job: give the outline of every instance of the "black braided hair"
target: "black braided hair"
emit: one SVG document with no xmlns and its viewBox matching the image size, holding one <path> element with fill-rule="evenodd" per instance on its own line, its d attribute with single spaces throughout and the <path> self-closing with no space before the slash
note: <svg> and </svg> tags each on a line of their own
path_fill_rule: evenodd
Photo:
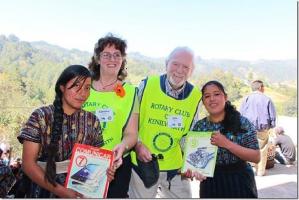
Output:
<svg viewBox="0 0 299 200">
<path fill-rule="evenodd" d="M 229 132 L 233 133 L 233 135 L 237 135 L 238 133 L 245 132 L 245 130 L 241 129 L 241 124 L 240 119 L 241 115 L 240 115 L 239 111 L 237 111 L 235 106 L 230 103 L 232 102 L 228 101 L 227 101 L 225 105 L 225 117 L 222 123 L 224 128 L 224 133 Z"/>
<path fill-rule="evenodd" d="M 237 111 L 235 106 L 231 104 L 231 102 L 230 101 L 226 101 L 224 109 L 225 111 L 225 116 L 222 122 L 221 122 L 224 128 L 220 131 L 225 134 L 225 133 L 230 132 L 234 134 L 232 135 L 236 135 L 241 132 L 245 132 L 243 131 L 245 130 L 241 129 L 240 116 L 241 116 L 239 112 Z M 226 91 L 225 93 L 224 87 L 221 83 L 215 80 L 211 80 L 213 81 L 210 81 L 205 84 L 204 85 L 201 90 L 202 94 L 204 94 L 204 92 L 207 86 L 212 85 L 214 85 L 223 92 L 225 96 L 227 96 Z"/>
<path fill-rule="evenodd" d="M 59 86 L 65 86 L 72 79 L 76 78 L 73 84 L 68 89 L 73 88 L 78 81 L 85 80 L 89 77 L 92 77 L 89 71 L 86 67 L 79 65 L 71 65 L 64 70 L 59 77 L 56 83 L 55 88 L 56 95 L 53 103 L 54 107 L 54 118 L 53 122 L 50 143 L 46 147 L 47 156 L 47 160 L 45 176 L 45 180 L 49 182 L 56 187 L 55 175 L 56 177 L 56 165 L 55 161 L 59 158 L 57 158 L 58 147 L 58 143 L 61 138 L 62 134 L 63 116 L 64 111 L 63 110 L 63 105 L 62 100 L 63 94 Z"/>
</svg>

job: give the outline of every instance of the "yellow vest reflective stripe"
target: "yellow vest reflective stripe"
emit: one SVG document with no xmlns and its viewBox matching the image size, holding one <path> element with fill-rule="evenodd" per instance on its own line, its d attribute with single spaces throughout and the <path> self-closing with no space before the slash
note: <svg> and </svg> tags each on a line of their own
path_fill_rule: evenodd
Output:
<svg viewBox="0 0 299 200">
<path fill-rule="evenodd" d="M 149 77 L 146 84 L 140 106 L 139 133 L 139 137 L 143 144 L 154 154 L 163 154 L 164 159 L 158 161 L 160 170 L 165 170 L 178 169 L 182 167 L 182 155 L 180 145 L 179 143 L 182 136 L 188 132 L 192 123 L 199 102 L 201 98 L 201 92 L 194 86 L 188 97 L 181 100 L 177 100 L 167 95 L 161 90 L 160 83 L 160 76 L 155 76 L 153 77 Z M 176 116 L 181 116 L 182 126 L 173 128 L 169 124 L 171 116 L 178 117 Z M 132 161 L 136 166 L 136 156 L 135 152 L 131 152 Z"/>
<path fill-rule="evenodd" d="M 97 115 L 97 110 L 111 110 L 111 114 L 113 112 L 112 121 L 108 121 L 104 122 L 100 120 L 101 124 L 102 132 L 103 134 L 104 144 L 103 148 L 110 150 L 112 150 L 116 144 L 120 143 L 122 139 L 123 135 L 123 131 L 127 124 L 133 108 L 136 94 L 136 87 L 126 83 L 123 84 L 125 92 L 125 96 L 121 97 L 117 96 L 115 92 L 100 92 L 95 90 L 91 88 L 89 97 L 82 107 L 84 110 L 89 111 Z"/>
</svg>

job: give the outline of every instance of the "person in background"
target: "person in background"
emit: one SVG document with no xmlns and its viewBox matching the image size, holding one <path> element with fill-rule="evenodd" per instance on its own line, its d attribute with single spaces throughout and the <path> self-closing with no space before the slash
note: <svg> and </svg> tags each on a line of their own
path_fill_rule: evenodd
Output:
<svg viewBox="0 0 299 200">
<path fill-rule="evenodd" d="M 283 127 L 277 127 L 273 129 L 274 133 L 274 138 L 273 143 L 274 145 L 279 147 L 275 152 L 275 160 L 282 164 L 287 165 L 293 165 L 296 159 L 296 148 L 292 140 L 289 136 L 284 133 L 284 131 Z"/>
<path fill-rule="evenodd" d="M 259 143 L 260 150 L 260 154 L 261 159 L 259 163 L 255 165 L 256 171 L 257 176 L 264 176 L 266 172 L 267 155 L 269 146 L 269 139 L 270 129 L 275 127 L 276 123 L 276 113 L 274 105 L 272 101 L 269 97 L 264 94 L 264 86 L 263 82 L 259 80 L 252 81 L 251 87 L 253 92 L 245 98 L 241 105 L 240 110 L 241 115 L 249 119 L 250 122 L 253 123 L 257 131 L 257 135 Z"/>
<path fill-rule="evenodd" d="M 213 177 L 208 177 L 202 181 L 202 175 L 198 173 L 189 173 L 189 177 L 201 180 L 200 187 L 200 198 L 256 198 L 258 197 L 255 179 L 253 170 L 251 166 L 247 161 L 258 163 L 260 159 L 259 147 L 255 129 L 252 123 L 246 118 L 242 116 L 230 102 L 222 84 L 217 81 L 209 81 L 202 87 L 203 103 L 209 115 L 196 123 L 192 131 L 212 131 L 211 144 L 218 146 L 217 156 L 215 169 Z"/>
<path fill-rule="evenodd" d="M 4 165 L 8 166 L 10 165 L 11 153 L 11 149 L 12 149 L 8 144 L 2 143 L 0 144 L 0 148 L 2 151 L 3 152 L 1 157 L 3 164 L 6 164 Z"/>
<path fill-rule="evenodd" d="M 137 141 L 139 106 L 136 87 L 124 81 L 127 75 L 126 66 L 126 50 L 127 46 L 126 41 L 111 34 L 109 34 L 104 37 L 99 39 L 96 44 L 94 50 L 94 54 L 90 63 L 89 64 L 89 68 L 93 75 L 91 90 L 91 94 L 84 104 L 82 108 L 87 111 L 93 112 L 100 119 L 104 141 L 104 148 L 115 151 L 117 159 L 123 157 L 123 163 L 121 167 L 117 169 L 114 180 L 110 183 L 108 191 L 107 198 L 128 198 L 128 189 L 131 176 L 131 160 L 129 150 L 134 147 Z"/>
<path fill-rule="evenodd" d="M 3 152 L 3 148 L 0 148 L 0 184 L 0 198 L 7 198 L 8 193 L 14 185 L 16 181 L 16 179 L 10 167 L 6 165 L 3 161 L 1 157 L 2 157 Z"/>
<path fill-rule="evenodd" d="M 52 198 L 56 197 L 67 198 L 82 198 L 83 195 L 73 190 L 64 187 L 67 169 L 68 164 L 60 165 L 70 159 L 73 147 L 75 143 L 80 143 L 99 147 L 103 146 L 103 141 L 101 131 L 100 123 L 95 115 L 81 109 L 82 104 L 85 102 L 89 95 L 91 83 L 91 75 L 88 69 L 80 65 L 71 65 L 62 72 L 57 81 L 55 87 L 56 96 L 52 105 L 41 107 L 35 110 L 31 115 L 21 130 L 18 140 L 23 144 L 22 165 L 23 170 L 32 181 L 29 198 Z M 122 161 L 116 160 L 111 168 L 107 169 L 107 174 L 109 182 L 113 179 L 116 165 L 120 164 Z M 56 174 L 56 170 L 63 173 Z M 46 164 L 44 168 L 42 164 Z"/>
<path fill-rule="evenodd" d="M 16 195 L 18 191 L 19 186 L 21 181 L 22 175 L 21 164 L 21 160 L 19 158 L 17 159 L 12 162 L 11 161 L 10 167 L 13 173 L 16 178 L 16 182 L 9 192 L 8 195 L 13 195 L 14 198 L 21 198 L 16 196 L 18 195 Z"/>
<path fill-rule="evenodd" d="M 158 76 L 149 76 L 140 83 L 138 95 L 140 100 L 139 140 L 135 147 L 135 152 L 131 153 L 132 157 L 133 167 L 129 193 L 130 198 L 155 198 L 157 194 L 162 198 L 192 198 L 191 189 L 189 180 L 179 174 L 183 163 L 182 156 L 182 150 L 180 146 L 180 141 L 197 119 L 198 105 L 201 99 L 201 91 L 197 88 L 187 81 L 191 76 L 194 69 L 194 53 L 189 47 L 177 47 L 171 52 L 166 61 L 166 74 Z M 137 166 L 137 162 L 136 158 L 143 162 L 150 162 L 153 158 L 152 154 L 158 155 L 161 159 L 158 160 L 160 171 L 157 183 L 148 188 L 143 184 L 142 180 L 135 170 Z"/>
<path fill-rule="evenodd" d="M 21 158 L 17 158 L 12 164 L 12 166 L 11 168 L 16 178 L 16 182 L 9 192 L 8 195 L 12 197 L 13 198 L 25 198 L 30 196 L 30 191 L 31 181 L 22 169 L 22 162 Z"/>
</svg>

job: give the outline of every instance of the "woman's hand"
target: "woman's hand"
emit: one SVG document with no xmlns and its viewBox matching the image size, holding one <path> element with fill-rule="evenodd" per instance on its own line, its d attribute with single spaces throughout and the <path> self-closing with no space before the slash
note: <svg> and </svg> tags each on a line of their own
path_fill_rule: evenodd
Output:
<svg viewBox="0 0 299 200">
<path fill-rule="evenodd" d="M 22 167 L 23 170 L 30 179 L 43 188 L 53 193 L 57 196 L 63 198 L 84 198 L 83 195 L 71 189 L 66 188 L 62 185 L 57 183 L 56 187 L 55 188 L 52 184 L 45 180 L 45 173 L 43 169 L 38 165 L 36 161 L 38 157 L 38 154 L 40 150 L 41 146 L 39 143 L 28 141 L 25 140 L 23 144 L 23 149 L 22 160 L 27 162 L 23 162 Z"/>
<path fill-rule="evenodd" d="M 116 168 L 113 166 L 109 168 L 108 168 L 106 172 L 108 182 L 112 182 L 110 181 L 114 180 L 115 172 L 116 172 Z"/>
<path fill-rule="evenodd" d="M 198 172 L 190 170 L 191 169 L 187 169 L 187 170 L 186 172 L 181 174 L 183 177 L 190 178 L 192 181 L 193 179 L 194 178 L 199 181 L 201 182 L 202 181 L 206 179 L 206 176 L 205 176 Z"/>
<path fill-rule="evenodd" d="M 242 160 L 257 163 L 260 161 L 260 153 L 259 149 L 253 149 L 244 147 L 238 144 L 233 142 L 227 138 L 218 131 L 217 131 L 213 133 L 210 140 L 211 140 L 211 144 L 216 145 L 218 146 L 226 149 L 236 156 L 240 158 Z"/>
<path fill-rule="evenodd" d="M 79 198 L 84 198 L 84 195 L 74 190 L 67 188 L 63 187 L 62 185 L 58 185 L 57 188 L 55 188 L 56 191 L 54 193 L 61 198 L 70 198 L 74 199 Z"/>
<path fill-rule="evenodd" d="M 188 178 L 190 178 L 192 180 L 193 179 L 192 172 L 190 169 L 186 169 L 188 170 L 184 173 L 181 173 L 181 176 Z"/>
<path fill-rule="evenodd" d="M 116 169 L 120 167 L 121 166 L 123 161 L 122 160 L 123 153 L 125 152 L 126 148 L 125 144 L 121 143 L 119 144 L 118 144 L 114 147 L 112 151 L 114 152 L 114 160 L 113 165 Z"/>
<path fill-rule="evenodd" d="M 212 135 L 210 140 L 212 145 L 215 145 L 220 147 L 227 148 L 231 142 L 230 140 L 226 138 L 223 134 L 220 133 L 220 131 L 215 131 Z"/>
</svg>

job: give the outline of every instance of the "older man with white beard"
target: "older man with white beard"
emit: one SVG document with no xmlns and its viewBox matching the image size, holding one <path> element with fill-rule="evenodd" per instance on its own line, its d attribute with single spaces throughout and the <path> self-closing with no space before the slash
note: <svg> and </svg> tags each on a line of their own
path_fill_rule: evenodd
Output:
<svg viewBox="0 0 299 200">
<path fill-rule="evenodd" d="M 198 106 L 202 95 L 198 88 L 189 83 L 187 80 L 191 76 L 194 69 L 194 54 L 192 50 L 187 47 L 177 47 L 171 52 L 166 61 L 166 74 L 148 77 L 140 82 L 138 95 L 140 102 L 139 132 L 138 141 L 135 147 L 135 151 L 131 153 L 132 159 L 133 167 L 129 190 L 129 198 L 155 198 L 158 192 L 161 198 L 192 198 L 190 184 L 188 179 L 180 175 L 180 170 L 183 163 L 182 154 L 182 150 L 180 146 L 180 140 L 190 129 L 197 119 L 198 111 Z M 137 163 L 136 158 L 144 162 L 149 162 L 153 159 L 152 154 L 159 155 L 160 159 L 158 159 L 159 167 L 159 178 L 157 182 L 149 187 L 145 187 L 140 176 L 136 173 Z"/>
</svg>

